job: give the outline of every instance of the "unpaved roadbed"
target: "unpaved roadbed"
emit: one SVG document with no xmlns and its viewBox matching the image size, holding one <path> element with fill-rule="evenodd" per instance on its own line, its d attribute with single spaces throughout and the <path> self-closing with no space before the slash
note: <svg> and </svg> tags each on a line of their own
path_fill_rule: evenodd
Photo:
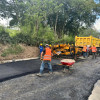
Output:
<svg viewBox="0 0 100 100">
<path fill-rule="evenodd" d="M 47 73 L 44 74 L 43 77 L 39 78 L 41 77 L 36 76 L 36 74 L 31 74 L 18 78 L 13 79 L 0 83 L 0 100 L 88 100 L 89 95 L 90 95 L 95 83 L 96 83 L 99 78 L 100 80 L 100 58 L 98 58 L 95 60 L 91 60 L 91 57 L 87 59 L 89 60 L 83 60 L 79 62 L 75 63 L 75 64 L 73 67 L 73 68 L 70 73 L 64 73 L 61 71 L 57 71 L 52 74 L 54 75 L 50 75 Z"/>
<path fill-rule="evenodd" d="M 90 96 L 88 100 L 100 100 L 100 80 L 98 80 L 96 84 L 95 83 L 94 88 L 91 95 Z"/>
</svg>

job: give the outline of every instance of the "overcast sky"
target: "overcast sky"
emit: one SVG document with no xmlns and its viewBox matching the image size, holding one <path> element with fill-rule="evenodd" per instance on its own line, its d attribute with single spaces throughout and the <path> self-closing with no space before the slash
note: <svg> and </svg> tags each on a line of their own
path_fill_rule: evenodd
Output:
<svg viewBox="0 0 100 100">
<path fill-rule="evenodd" d="M 9 25 L 9 19 L 1 19 L 0 17 L 0 25 L 7 26 Z"/>
<path fill-rule="evenodd" d="M 100 18 L 97 20 L 96 21 L 94 25 L 95 28 L 99 31 L 100 31 Z"/>
</svg>

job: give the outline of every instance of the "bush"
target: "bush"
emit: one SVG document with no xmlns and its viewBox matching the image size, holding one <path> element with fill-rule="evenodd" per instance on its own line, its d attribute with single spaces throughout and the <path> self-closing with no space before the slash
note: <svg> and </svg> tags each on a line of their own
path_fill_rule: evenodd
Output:
<svg viewBox="0 0 100 100">
<path fill-rule="evenodd" d="M 1 25 L 0 28 L 0 43 L 4 44 L 9 43 L 11 43 L 12 39 L 9 35 L 9 33 L 5 32 L 5 30 Z"/>
<path fill-rule="evenodd" d="M 58 44 L 63 43 L 70 43 L 70 44 L 75 42 L 75 41 L 74 37 L 66 35 L 65 35 L 60 39 L 55 40 L 53 44 L 57 44 L 60 43 Z"/>
<path fill-rule="evenodd" d="M 38 31 L 36 32 L 37 31 L 33 31 L 29 33 L 26 31 L 25 33 L 25 29 L 23 32 L 23 30 L 19 31 L 15 31 L 10 29 L 6 29 L 6 32 L 5 29 L 2 27 L 0 27 L 0 42 L 4 44 L 8 43 L 13 44 L 23 43 L 29 45 L 39 46 L 40 43 L 43 43 L 44 45 L 48 43 L 48 44 L 52 44 L 65 43 L 74 43 L 74 37 L 66 35 L 60 36 L 63 37 L 59 39 L 56 33 L 56 36 L 54 32 L 50 27 L 51 26 L 47 26 L 43 27 L 44 26 L 40 25 Z M 24 25 L 23 27 L 25 28 Z"/>
</svg>

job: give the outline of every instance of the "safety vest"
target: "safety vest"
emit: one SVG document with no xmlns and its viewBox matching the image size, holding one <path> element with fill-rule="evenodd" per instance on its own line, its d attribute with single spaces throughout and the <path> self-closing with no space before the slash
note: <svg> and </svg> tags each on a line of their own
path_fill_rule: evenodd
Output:
<svg viewBox="0 0 100 100">
<path fill-rule="evenodd" d="M 87 48 L 88 47 L 84 46 L 82 51 L 86 52 Z"/>
<path fill-rule="evenodd" d="M 96 52 L 97 51 L 96 47 L 92 47 L 92 52 Z"/>
<path fill-rule="evenodd" d="M 46 49 L 45 47 L 45 52 L 43 60 L 46 60 L 51 61 L 51 49 L 47 47 Z"/>
</svg>

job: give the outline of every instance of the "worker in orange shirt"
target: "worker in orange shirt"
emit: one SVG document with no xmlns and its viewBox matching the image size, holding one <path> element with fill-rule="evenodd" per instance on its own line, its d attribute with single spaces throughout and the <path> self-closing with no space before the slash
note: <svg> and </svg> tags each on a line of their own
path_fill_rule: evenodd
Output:
<svg viewBox="0 0 100 100">
<path fill-rule="evenodd" d="M 91 50 L 92 47 L 90 45 L 89 50 L 89 54 L 92 55 L 92 48 Z"/>
<path fill-rule="evenodd" d="M 83 47 L 82 53 L 83 51 L 83 57 L 85 58 L 87 55 L 87 46 L 85 44 Z"/>
<path fill-rule="evenodd" d="M 38 76 L 42 76 L 42 75 L 44 68 L 45 64 L 47 64 L 49 69 L 49 73 L 52 74 L 52 67 L 51 62 L 51 58 L 53 54 L 51 53 L 51 49 L 49 45 L 47 43 L 45 49 L 41 54 L 41 56 L 42 62 L 40 67 L 40 71 L 38 75 L 37 73 Z"/>
<path fill-rule="evenodd" d="M 97 49 L 95 46 L 95 45 L 94 43 L 92 48 L 91 46 L 92 54 L 92 58 L 95 59 L 96 59 L 96 55 Z"/>
</svg>

